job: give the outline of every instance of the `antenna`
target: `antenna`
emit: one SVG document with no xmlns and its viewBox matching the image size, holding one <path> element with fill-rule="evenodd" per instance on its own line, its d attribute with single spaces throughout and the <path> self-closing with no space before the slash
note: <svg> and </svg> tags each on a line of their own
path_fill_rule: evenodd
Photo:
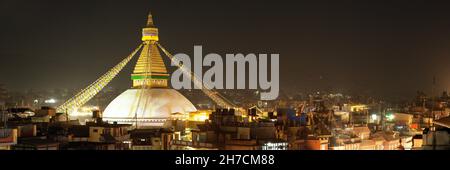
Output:
<svg viewBox="0 0 450 170">
<path fill-rule="evenodd" d="M 1 114 L 2 112 L 2 117 L 4 125 L 4 126 L 2 127 L 7 128 L 7 116 L 5 111 L 3 107 L 1 108 L 0 109 Z"/>
<path fill-rule="evenodd" d="M 436 150 L 436 133 L 434 125 L 435 118 L 434 111 L 433 111 L 435 106 L 435 102 L 434 91 L 436 83 L 436 78 L 437 77 L 433 76 L 433 80 L 431 100 L 432 103 L 431 108 L 431 114 L 432 118 L 429 120 L 433 122 L 430 123 L 430 128 L 433 134 L 433 150 Z"/>
</svg>

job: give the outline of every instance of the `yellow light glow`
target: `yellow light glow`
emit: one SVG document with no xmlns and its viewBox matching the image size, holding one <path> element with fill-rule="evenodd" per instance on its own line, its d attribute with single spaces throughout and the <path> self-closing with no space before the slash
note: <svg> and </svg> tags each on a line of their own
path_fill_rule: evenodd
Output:
<svg viewBox="0 0 450 170">
<path fill-rule="evenodd" d="M 189 122 L 190 121 L 204 121 L 209 119 L 209 113 L 202 111 L 204 112 L 194 112 L 190 114 Z"/>
<path fill-rule="evenodd" d="M 353 105 L 355 106 L 351 106 L 351 111 L 356 112 L 362 111 L 368 108 L 367 107 L 366 105 Z"/>
<path fill-rule="evenodd" d="M 82 106 L 84 107 L 76 108 L 75 108 L 73 112 L 70 113 L 70 116 L 88 116 L 92 115 L 92 114 L 94 110 L 98 110 L 99 107 L 97 106 Z"/>
<path fill-rule="evenodd" d="M 142 41 L 159 41 L 159 37 L 157 36 L 143 36 L 142 39 Z"/>
</svg>

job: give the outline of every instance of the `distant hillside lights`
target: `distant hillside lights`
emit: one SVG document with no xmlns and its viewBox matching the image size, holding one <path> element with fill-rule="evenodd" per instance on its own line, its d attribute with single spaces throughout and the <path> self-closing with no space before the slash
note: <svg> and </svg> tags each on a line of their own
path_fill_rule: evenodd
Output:
<svg viewBox="0 0 450 170">
<path fill-rule="evenodd" d="M 52 99 L 45 100 L 44 103 L 47 104 L 55 104 L 57 102 L 56 99 L 50 98 Z M 36 99 L 35 103 L 37 101 Z"/>
<path fill-rule="evenodd" d="M 225 76 L 226 80 L 225 89 L 235 89 L 235 73 L 237 76 L 237 89 L 246 89 L 246 76 L 248 75 L 248 89 L 260 89 L 264 91 L 260 93 L 261 100 L 275 100 L 279 94 L 279 54 L 270 54 L 270 82 L 268 75 L 269 69 L 268 54 L 259 54 L 258 57 L 252 53 L 246 55 L 240 53 L 236 54 L 226 54 L 226 74 Z M 215 53 L 209 53 L 202 60 L 202 46 L 194 46 L 194 71 L 195 77 L 202 83 L 196 84 L 194 80 L 194 89 L 200 89 L 204 87 L 208 89 L 224 89 L 224 83 L 223 79 L 224 73 L 223 61 L 221 56 Z M 182 65 L 182 67 L 173 72 L 171 79 L 171 84 L 174 89 L 192 89 L 192 83 L 189 74 L 191 71 L 191 61 L 189 55 L 182 53 L 174 55 L 171 65 L 173 66 Z M 203 66 L 211 67 L 203 74 Z M 237 72 L 235 72 L 235 65 L 237 65 Z M 245 67 L 248 63 L 248 69 Z M 248 70 L 248 74 L 246 72 Z"/>
</svg>

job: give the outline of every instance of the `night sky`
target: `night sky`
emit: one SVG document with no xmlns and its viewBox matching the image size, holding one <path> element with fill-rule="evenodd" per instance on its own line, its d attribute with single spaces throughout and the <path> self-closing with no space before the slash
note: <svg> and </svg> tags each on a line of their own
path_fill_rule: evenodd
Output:
<svg viewBox="0 0 450 170">
<path fill-rule="evenodd" d="M 145 0 L 119 1 L 41 0 L 0 0 L 0 83 L 12 90 L 64 88 L 83 88 L 100 76 L 130 53 L 141 41 L 141 28 L 145 26 L 147 14 L 151 10 L 157 27 L 160 29 L 160 42 L 173 53 L 183 52 L 192 55 L 193 45 L 203 45 L 203 53 L 214 52 L 224 56 L 227 53 L 280 53 L 281 90 L 285 92 L 294 91 L 329 89 L 386 96 L 403 96 L 414 95 L 417 90 L 431 91 L 434 76 L 436 76 L 436 91 L 446 90 L 450 85 L 450 4 L 443 1 L 408 0 L 388 1 L 338 1 L 273 1 L 269 2 L 249 0 L 245 1 L 185 1 L 161 0 L 157 1 Z M 135 62 L 135 59 L 110 85 L 119 88 L 126 88 L 131 86 L 129 75 Z"/>
</svg>

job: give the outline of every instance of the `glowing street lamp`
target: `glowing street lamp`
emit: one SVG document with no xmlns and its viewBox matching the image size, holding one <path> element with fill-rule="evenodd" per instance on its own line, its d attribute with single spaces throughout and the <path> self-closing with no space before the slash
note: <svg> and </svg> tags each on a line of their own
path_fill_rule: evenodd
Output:
<svg viewBox="0 0 450 170">
<path fill-rule="evenodd" d="M 372 114 L 371 117 L 371 118 L 373 121 L 377 120 L 377 115 L 376 114 Z"/>
<path fill-rule="evenodd" d="M 52 104 L 56 103 L 56 100 L 52 98 L 52 99 L 45 100 L 44 103 L 48 104 Z"/>
<path fill-rule="evenodd" d="M 387 114 L 386 117 L 388 121 L 391 121 L 396 117 L 392 114 Z"/>
</svg>

